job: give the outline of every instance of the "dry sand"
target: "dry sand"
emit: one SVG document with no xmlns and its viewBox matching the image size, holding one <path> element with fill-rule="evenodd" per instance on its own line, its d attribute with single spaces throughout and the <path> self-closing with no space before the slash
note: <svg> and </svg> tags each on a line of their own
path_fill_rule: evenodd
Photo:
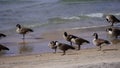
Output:
<svg viewBox="0 0 120 68">
<path fill-rule="evenodd" d="M 0 68 L 120 68 L 120 43 L 119 43 L 120 41 L 118 41 L 118 43 L 116 42 L 112 42 L 117 44 L 113 44 L 112 44 L 108 46 L 103 46 L 102 51 L 97 51 L 97 48 L 83 49 L 79 51 L 75 50 L 68 50 L 66 54 L 67 55 L 62 56 L 61 54 L 63 53 L 59 52 L 55 53 L 57 54 L 51 53 L 36 54 L 32 55 L 26 55 L 10 56 L 1 56 L 0 59 Z M 45 40 L 50 40 L 52 39 L 49 39 L 55 36 L 52 34 L 46 35 L 48 34 L 44 34 L 43 37 L 45 36 L 47 39 Z M 72 31 L 69 33 L 75 33 L 78 31 Z M 59 37 L 57 37 L 53 39 L 52 40 L 56 40 L 57 38 L 61 38 Z M 58 34 L 60 34 L 59 32 L 57 35 L 59 36 Z M 86 33 L 85 35 L 87 35 Z"/>
</svg>

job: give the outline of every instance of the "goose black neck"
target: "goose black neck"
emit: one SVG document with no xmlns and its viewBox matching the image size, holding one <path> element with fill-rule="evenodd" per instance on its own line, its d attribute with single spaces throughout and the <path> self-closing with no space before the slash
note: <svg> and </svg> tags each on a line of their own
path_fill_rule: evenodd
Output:
<svg viewBox="0 0 120 68">
<path fill-rule="evenodd" d="M 98 35 L 96 33 L 95 35 L 95 39 L 98 39 Z"/>
<path fill-rule="evenodd" d="M 67 36 L 67 32 L 64 32 L 64 36 Z"/>
</svg>

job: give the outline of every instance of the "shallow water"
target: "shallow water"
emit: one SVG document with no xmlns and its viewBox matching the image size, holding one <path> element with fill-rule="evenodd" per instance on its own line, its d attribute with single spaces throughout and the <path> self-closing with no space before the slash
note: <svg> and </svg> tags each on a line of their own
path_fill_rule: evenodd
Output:
<svg viewBox="0 0 120 68">
<path fill-rule="evenodd" d="M 3 44 L 9 47 L 11 51 L 7 51 L 6 50 L 5 55 L 12 55 L 27 54 L 31 54 L 47 52 L 52 52 L 52 50 L 47 47 L 48 43 L 49 43 L 50 39 L 46 41 L 47 40 L 42 39 L 42 37 L 41 35 L 47 32 L 49 33 L 50 32 L 60 30 L 71 29 L 75 29 L 79 28 L 84 29 L 88 28 L 104 26 L 109 25 L 104 18 L 106 16 L 104 15 L 111 14 L 116 15 L 116 17 L 120 19 L 120 7 L 117 6 L 120 6 L 120 1 L 116 0 L 112 1 L 113 0 L 105 0 L 107 1 L 101 0 L 16 0 L 1 0 L 0 3 L 1 8 L 0 11 L 0 32 L 6 33 L 7 37 L 0 40 L 1 44 Z M 15 30 L 16 29 L 15 25 L 18 24 L 18 23 L 27 27 L 33 28 L 34 32 L 27 35 L 27 42 L 31 42 L 24 46 L 23 44 L 19 44 L 19 42 L 22 42 L 21 38 L 22 36 L 16 33 Z M 64 42 L 63 39 L 57 39 Z M 91 40 L 91 37 L 87 39 Z M 24 51 L 24 52 L 19 51 L 21 50 Z M 119 24 L 116 25 L 119 26 Z M 84 31 L 87 32 L 87 30 Z M 87 47 L 89 47 L 88 45 Z M 89 33 L 88 34 L 89 36 Z M 90 34 L 91 36 L 91 33 Z M 22 49 L 23 47 L 23 50 Z"/>
<path fill-rule="evenodd" d="M 97 32 L 99 35 L 99 37 L 107 40 L 111 41 L 111 38 L 107 36 L 107 34 L 104 29 L 107 27 L 96 28 L 94 27 L 95 28 L 80 29 L 76 28 L 78 29 L 73 29 L 59 30 L 55 31 L 45 32 L 39 36 L 34 35 L 36 36 L 34 36 L 30 34 L 26 35 L 26 38 L 23 42 L 22 37 L 21 35 L 13 36 L 11 36 L 1 39 L 0 43 L 4 45 L 10 49 L 9 51 L 2 51 L 0 54 L 2 56 L 11 56 L 22 55 L 35 54 L 39 54 L 49 52 L 54 52 L 54 50 L 50 49 L 48 46 L 49 42 L 55 40 L 59 41 L 60 42 L 69 44 L 70 43 L 65 40 L 65 38 L 64 40 L 62 36 L 64 31 L 66 31 L 71 34 L 78 36 L 87 40 L 90 41 L 90 44 L 83 44 L 81 47 L 82 49 L 95 48 L 97 47 L 94 45 L 93 45 L 92 41 L 94 37 L 92 36 L 94 32 Z M 112 39 L 113 43 L 114 44 L 118 44 L 120 40 L 119 39 L 115 40 Z M 76 47 L 78 46 L 76 44 L 72 44 Z M 34 33 L 37 34 L 41 34 L 39 33 Z M 58 52 L 59 51 L 60 53 L 60 50 L 56 51 Z M 112 45 L 111 43 L 110 45 Z"/>
</svg>

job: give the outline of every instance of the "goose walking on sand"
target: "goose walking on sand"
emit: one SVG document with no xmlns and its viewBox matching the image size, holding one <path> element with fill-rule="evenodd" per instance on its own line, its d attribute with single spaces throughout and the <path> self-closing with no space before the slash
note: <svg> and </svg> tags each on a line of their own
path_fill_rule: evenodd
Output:
<svg viewBox="0 0 120 68">
<path fill-rule="evenodd" d="M 23 39 L 25 39 L 25 35 L 29 32 L 33 32 L 33 30 L 29 28 L 23 27 L 19 24 L 17 24 L 16 27 L 17 27 L 16 32 L 23 35 Z"/>
<path fill-rule="evenodd" d="M 71 38 L 71 42 L 72 42 L 78 45 L 78 50 L 82 49 L 81 48 L 81 44 L 82 45 L 85 43 L 91 43 L 87 40 L 79 37 L 78 38 L 74 38 L 70 37 Z"/>
<path fill-rule="evenodd" d="M 108 22 L 109 23 L 111 23 L 111 26 L 114 26 L 114 24 L 120 22 L 119 18 L 118 20 L 114 15 L 108 15 L 107 14 L 106 19 Z"/>
<path fill-rule="evenodd" d="M 75 48 L 74 47 L 64 43 L 61 43 L 57 41 L 55 41 L 56 45 L 59 49 L 63 51 L 63 54 L 61 55 L 65 55 L 67 50 L 71 49 L 74 50 Z"/>
<path fill-rule="evenodd" d="M 118 28 L 108 28 L 105 30 L 109 33 L 108 34 L 116 38 L 118 38 L 119 35 L 120 37 L 120 29 Z"/>
<path fill-rule="evenodd" d="M 96 33 L 95 33 L 92 35 L 96 37 L 93 39 L 93 44 L 99 47 L 99 50 L 97 51 L 100 51 L 102 47 L 102 44 L 106 43 L 104 44 L 110 44 L 110 42 L 106 40 L 98 38 L 98 34 Z"/>
<path fill-rule="evenodd" d="M 4 50 L 8 50 L 10 49 L 4 46 L 5 45 L 0 44 L 0 51 Z"/>
<path fill-rule="evenodd" d="M 66 33 L 68 32 L 64 32 L 63 37 L 66 41 L 70 42 L 71 47 L 72 45 L 72 43 L 71 38 L 77 38 L 79 37 Z"/>
<path fill-rule="evenodd" d="M 57 49 L 56 42 L 54 41 L 49 41 L 51 42 L 47 45 L 52 49 L 56 50 L 55 51 L 54 53 L 56 53 Z"/>
</svg>

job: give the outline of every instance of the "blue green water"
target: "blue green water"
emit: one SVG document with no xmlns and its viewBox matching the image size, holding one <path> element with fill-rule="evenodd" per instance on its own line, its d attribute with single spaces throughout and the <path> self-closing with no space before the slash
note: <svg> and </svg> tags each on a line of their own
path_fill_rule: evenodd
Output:
<svg viewBox="0 0 120 68">
<path fill-rule="evenodd" d="M 84 27 L 87 26 L 89 27 L 94 25 L 95 26 L 102 25 L 106 24 L 107 25 L 106 21 L 104 20 L 104 16 L 108 14 L 113 14 L 117 16 L 119 19 L 120 11 L 120 7 L 118 7 L 120 2 L 119 0 L 113 0 L 115 1 L 109 0 L 74 0 L 39 0 L 2 0 L 0 2 L 1 9 L 0 10 L 0 30 L 10 30 L 14 29 L 16 24 L 19 23 L 26 26 L 34 28 L 41 28 L 41 30 L 56 29 L 57 26 L 57 29 L 64 28 Z M 53 27 L 54 26 L 56 27 Z"/>
</svg>

